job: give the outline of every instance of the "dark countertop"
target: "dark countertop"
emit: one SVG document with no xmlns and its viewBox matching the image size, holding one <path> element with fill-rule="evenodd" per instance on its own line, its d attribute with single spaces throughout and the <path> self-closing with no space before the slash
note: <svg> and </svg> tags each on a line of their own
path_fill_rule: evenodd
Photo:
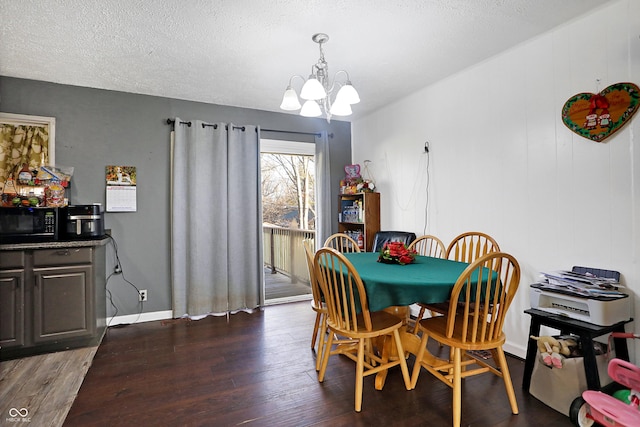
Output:
<svg viewBox="0 0 640 427">
<path fill-rule="evenodd" d="M 28 243 L 0 244 L 0 251 L 37 249 L 52 249 L 63 248 L 86 247 L 102 246 L 107 244 L 109 240 L 109 236 L 103 236 L 105 237 L 94 239 L 77 240 L 69 241 L 56 241 L 50 242 Z"/>
</svg>

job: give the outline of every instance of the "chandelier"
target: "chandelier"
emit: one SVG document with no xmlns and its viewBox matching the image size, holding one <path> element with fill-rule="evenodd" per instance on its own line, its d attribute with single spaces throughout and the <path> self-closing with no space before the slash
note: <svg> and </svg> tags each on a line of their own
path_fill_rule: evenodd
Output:
<svg viewBox="0 0 640 427">
<path fill-rule="evenodd" d="M 360 102 L 359 95 L 352 85 L 347 72 L 343 70 L 338 71 L 335 75 L 332 83 L 330 83 L 328 65 L 324 57 L 323 46 L 329 39 L 328 34 L 318 33 L 312 36 L 312 40 L 319 44 L 320 57 L 317 63 L 312 66 L 311 73 L 307 79 L 299 75 L 294 75 L 289 79 L 289 83 L 285 91 L 280 108 L 289 111 L 294 111 L 300 109 L 300 115 L 307 117 L 320 117 L 324 112 L 329 123 L 332 116 L 348 116 L 352 114 L 351 105 Z M 299 96 L 305 101 L 301 106 L 296 90 L 292 88 L 292 83 L 295 78 L 300 78 L 304 82 Z M 346 77 L 344 83 L 337 81 L 337 76 L 343 73 Z"/>
</svg>

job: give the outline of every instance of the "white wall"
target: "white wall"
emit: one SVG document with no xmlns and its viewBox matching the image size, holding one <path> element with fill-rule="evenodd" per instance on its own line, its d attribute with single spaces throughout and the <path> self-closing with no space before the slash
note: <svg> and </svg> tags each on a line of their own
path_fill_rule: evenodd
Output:
<svg viewBox="0 0 640 427">
<path fill-rule="evenodd" d="M 381 194 L 381 229 L 398 229 L 437 235 L 446 243 L 461 232 L 472 230 L 483 231 L 495 237 L 503 250 L 514 255 L 522 267 L 522 281 L 507 321 L 508 352 L 524 357 L 530 317 L 522 312 L 529 307 L 529 284 L 536 280 L 540 271 L 569 268 L 580 265 L 620 271 L 634 296 L 635 318 L 640 318 L 640 271 L 638 254 L 640 241 L 640 112 L 620 131 L 603 143 L 595 143 L 570 132 L 561 121 L 561 109 L 566 100 L 579 92 L 595 92 L 617 82 L 631 82 L 640 85 L 640 1 L 621 0 L 582 17 L 416 93 L 396 103 L 352 123 L 352 148 L 354 164 L 370 160 L 368 166 Z M 424 141 L 430 142 L 430 154 L 424 154 Z M 626 330 L 640 332 L 632 322 Z"/>
</svg>

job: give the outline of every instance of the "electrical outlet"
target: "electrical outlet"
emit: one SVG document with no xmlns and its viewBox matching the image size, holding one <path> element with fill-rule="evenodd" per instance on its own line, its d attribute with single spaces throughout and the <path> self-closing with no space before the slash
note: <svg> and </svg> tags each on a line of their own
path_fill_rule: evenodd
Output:
<svg viewBox="0 0 640 427">
<path fill-rule="evenodd" d="M 148 294 L 146 289 L 142 289 L 144 290 L 139 290 L 139 301 L 143 302 L 147 301 Z"/>
</svg>

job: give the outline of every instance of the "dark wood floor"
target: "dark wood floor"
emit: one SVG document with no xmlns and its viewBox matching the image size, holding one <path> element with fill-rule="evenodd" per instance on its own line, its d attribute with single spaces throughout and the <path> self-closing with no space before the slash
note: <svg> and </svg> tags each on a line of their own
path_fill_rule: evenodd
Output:
<svg viewBox="0 0 640 427">
<path fill-rule="evenodd" d="M 354 363 L 341 356 L 331 358 L 324 384 L 318 383 L 313 353 L 310 349 L 310 337 L 314 316 L 307 301 L 267 307 L 262 312 L 253 314 L 240 313 L 229 317 L 208 318 L 195 322 L 180 321 L 152 322 L 109 329 L 63 426 L 320 426 L 446 426 L 451 424 L 451 390 L 423 370 L 415 390 L 406 391 L 398 368 L 392 370 L 382 391 L 374 390 L 374 377 L 365 378 L 362 413 L 354 413 Z M 466 426 L 571 426 L 569 419 L 521 391 L 523 360 L 509 358 L 520 411 L 520 415 L 512 415 L 501 379 L 489 374 L 464 380 L 462 424 Z M 411 356 L 408 362 L 411 368 L 413 361 Z"/>
</svg>

